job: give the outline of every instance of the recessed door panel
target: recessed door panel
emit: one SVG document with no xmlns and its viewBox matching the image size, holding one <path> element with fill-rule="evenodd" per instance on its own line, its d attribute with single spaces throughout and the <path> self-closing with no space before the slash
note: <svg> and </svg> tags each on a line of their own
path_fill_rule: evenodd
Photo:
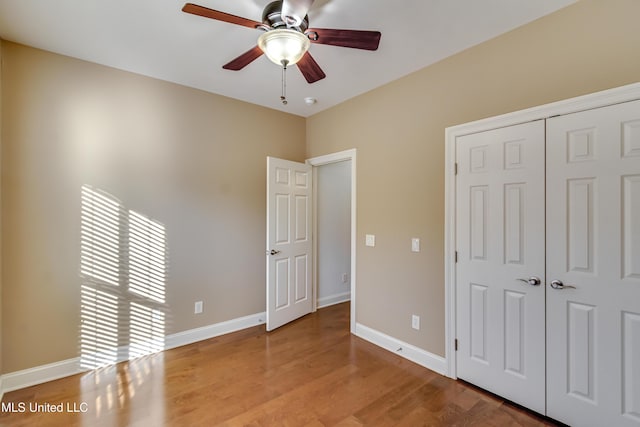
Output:
<svg viewBox="0 0 640 427">
<path fill-rule="evenodd" d="M 594 345 L 595 339 L 595 318 L 596 314 L 595 307 L 576 303 L 568 303 L 568 321 L 566 325 L 567 343 L 567 349 L 568 355 L 567 359 L 568 381 L 568 393 L 586 400 L 595 401 L 595 387 L 596 377 L 594 361 L 596 357 L 596 349 Z"/>
<path fill-rule="evenodd" d="M 487 241 L 488 197 L 488 186 L 475 186 L 470 188 L 470 197 L 471 213 L 470 217 L 471 225 L 471 231 L 470 235 L 471 239 L 471 258 L 474 260 L 486 260 L 487 254 Z"/>
<path fill-rule="evenodd" d="M 485 286 L 471 283 L 470 288 L 470 306 L 471 310 L 470 323 L 470 355 L 472 359 L 486 363 L 487 359 L 486 348 L 487 350 L 487 287 Z"/>
<path fill-rule="evenodd" d="M 489 171 L 487 161 L 489 147 L 485 145 L 486 146 L 478 146 L 470 148 L 469 153 L 470 156 L 469 169 L 471 173 L 481 173 Z"/>
<path fill-rule="evenodd" d="M 594 260 L 595 216 L 596 212 L 595 199 L 596 195 L 595 188 L 595 180 L 591 178 L 585 179 L 568 179 L 567 186 L 568 236 L 567 240 L 568 248 L 568 271 L 572 271 L 590 273 L 594 273 Z"/>
<path fill-rule="evenodd" d="M 504 259 L 506 264 L 524 264 L 524 248 L 525 244 L 524 239 L 525 212 L 524 208 L 525 192 L 526 185 L 521 183 L 515 184 L 506 184 L 504 188 L 504 213 L 505 217 L 504 226 Z"/>
<path fill-rule="evenodd" d="M 276 275 L 275 279 L 276 301 L 275 309 L 278 310 L 285 308 L 289 306 L 290 284 L 289 278 L 290 274 L 289 260 L 285 257 L 284 259 L 275 260 L 275 269 Z"/>
<path fill-rule="evenodd" d="M 504 370 L 509 373 L 521 376 L 525 376 L 525 341 L 526 337 L 525 316 L 525 301 L 526 295 L 520 292 L 510 291 L 505 291 L 504 300 L 505 347 Z"/>
<path fill-rule="evenodd" d="M 295 195 L 295 214 L 296 218 L 295 225 L 295 238 L 296 242 L 303 242 L 309 239 L 310 230 L 310 226 L 308 218 L 310 218 L 309 211 L 309 206 L 310 198 L 305 195 Z"/>
<path fill-rule="evenodd" d="M 623 157 L 629 157 L 640 156 L 640 120 L 630 120 L 622 124 L 622 147 Z"/>
<path fill-rule="evenodd" d="M 522 140 L 508 141 L 504 143 L 504 169 L 516 169 L 524 167 L 525 165 L 523 161 L 524 159 L 524 143 L 527 141 L 523 139 Z"/>
<path fill-rule="evenodd" d="M 300 255 L 295 258 L 295 301 L 299 302 L 306 299 L 310 297 L 309 292 L 308 294 L 309 285 L 307 282 L 308 276 L 309 278 L 308 271 L 309 267 L 308 262 L 308 257 L 305 253 L 305 255 Z"/>
<path fill-rule="evenodd" d="M 624 415 L 640 423 L 640 359 L 638 356 L 640 353 L 640 313 L 635 313 L 623 312 L 622 319 L 622 350 L 622 364 L 623 394 L 622 398 Z"/>
<path fill-rule="evenodd" d="M 310 183 L 309 176 L 310 176 L 309 172 L 305 171 L 296 170 L 294 173 L 295 175 L 295 187 L 299 189 L 305 189 L 303 190 L 309 189 L 309 181 Z"/>
<path fill-rule="evenodd" d="M 622 233 L 623 247 L 623 254 L 622 258 L 623 266 L 623 278 L 634 280 L 640 285 L 640 174 L 637 175 L 623 176 L 623 193 L 622 207 L 623 223 Z"/>
<path fill-rule="evenodd" d="M 568 131 L 566 135 L 567 147 L 567 162 L 570 163 L 592 161 L 596 159 L 595 149 L 596 147 L 596 128 L 589 128 L 587 129 L 577 129 Z"/>
<path fill-rule="evenodd" d="M 290 194 L 275 194 L 276 213 L 275 211 L 276 219 L 275 240 L 275 244 L 279 245 L 288 243 L 290 238 L 289 236 L 290 228 Z"/>
<path fill-rule="evenodd" d="M 277 167 L 274 172 L 275 176 L 274 182 L 281 185 L 288 186 L 289 185 L 291 169 L 284 167 Z"/>
</svg>

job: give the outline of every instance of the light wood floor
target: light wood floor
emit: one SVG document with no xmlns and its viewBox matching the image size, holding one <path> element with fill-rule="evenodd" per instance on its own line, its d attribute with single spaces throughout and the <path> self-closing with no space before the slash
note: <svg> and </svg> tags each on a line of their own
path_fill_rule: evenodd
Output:
<svg viewBox="0 0 640 427">
<path fill-rule="evenodd" d="M 539 426 L 555 424 L 470 385 L 443 377 L 349 334 L 349 307 L 347 303 L 326 308 L 267 334 L 263 326 L 196 343 L 111 367 L 8 393 L 2 398 L 6 409 L 8 402 L 25 405 L 25 413 L 0 413 L 0 426 L 305 426 L 359 426 L 364 425 L 443 426 L 466 425 L 489 426 Z M 63 404 L 64 413 L 30 413 L 29 404 Z M 88 412 L 69 413 L 68 408 Z"/>
</svg>

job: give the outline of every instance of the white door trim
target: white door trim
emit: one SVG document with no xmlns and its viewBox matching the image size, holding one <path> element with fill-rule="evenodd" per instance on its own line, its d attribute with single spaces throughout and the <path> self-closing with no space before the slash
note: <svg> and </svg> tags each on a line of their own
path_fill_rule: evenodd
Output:
<svg viewBox="0 0 640 427">
<path fill-rule="evenodd" d="M 446 375 L 452 378 L 457 378 L 455 360 L 456 319 L 455 270 L 456 230 L 455 226 L 456 208 L 456 180 L 455 176 L 456 140 L 460 136 L 547 118 L 554 116 L 568 114 L 634 100 L 640 99 L 640 83 L 634 83 L 625 86 L 552 103 L 477 121 L 446 128 L 445 133 L 445 305 L 445 357 L 447 368 Z"/>
<path fill-rule="evenodd" d="M 351 266 L 351 273 L 350 271 L 351 285 L 350 324 L 350 332 L 355 335 L 356 329 L 356 236 L 356 148 L 343 151 L 307 159 L 306 163 L 314 167 L 314 175 L 316 167 L 328 164 L 342 161 L 351 160 Z M 316 212 L 317 206 L 315 181 L 314 179 L 313 200 L 313 233 L 314 237 L 313 242 L 314 247 L 313 252 L 313 279 L 314 299 L 313 304 L 315 312 L 317 293 L 317 246 L 317 216 Z"/>
</svg>

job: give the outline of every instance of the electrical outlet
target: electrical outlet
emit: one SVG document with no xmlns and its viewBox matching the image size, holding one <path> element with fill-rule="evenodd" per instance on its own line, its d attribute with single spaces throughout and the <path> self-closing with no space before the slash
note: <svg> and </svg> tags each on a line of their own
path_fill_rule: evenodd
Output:
<svg viewBox="0 0 640 427">
<path fill-rule="evenodd" d="M 344 284 L 348 284 L 349 282 L 349 274 L 347 273 L 343 273 L 341 276 L 342 283 Z"/>
<path fill-rule="evenodd" d="M 417 315 L 412 315 L 412 320 L 411 325 L 413 329 L 418 330 L 420 329 L 420 317 Z"/>
<path fill-rule="evenodd" d="M 196 301 L 194 307 L 194 313 L 197 314 L 201 314 L 203 311 L 203 302 L 201 301 Z"/>
<path fill-rule="evenodd" d="M 365 245 L 371 247 L 375 247 L 375 235 L 367 234 L 366 233 L 365 240 Z"/>
</svg>

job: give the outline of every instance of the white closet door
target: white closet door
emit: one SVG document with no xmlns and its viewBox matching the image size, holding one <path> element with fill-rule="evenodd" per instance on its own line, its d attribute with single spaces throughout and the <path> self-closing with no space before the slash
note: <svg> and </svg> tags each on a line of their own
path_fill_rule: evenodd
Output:
<svg viewBox="0 0 640 427">
<path fill-rule="evenodd" d="M 574 426 L 640 426 L 640 100 L 549 119 L 547 125 L 547 274 L 549 285 L 547 292 L 547 415 L 555 419 Z"/>
<path fill-rule="evenodd" d="M 458 347 L 457 358 L 457 375 L 461 378 L 541 413 L 545 413 L 545 340 L 544 155 L 545 129 L 544 121 L 538 121 L 460 137 L 456 143 L 458 169 L 457 184 L 457 240 L 458 262 L 456 266 L 457 330 Z M 536 276 L 542 283 L 536 283 L 527 279 Z"/>
</svg>

